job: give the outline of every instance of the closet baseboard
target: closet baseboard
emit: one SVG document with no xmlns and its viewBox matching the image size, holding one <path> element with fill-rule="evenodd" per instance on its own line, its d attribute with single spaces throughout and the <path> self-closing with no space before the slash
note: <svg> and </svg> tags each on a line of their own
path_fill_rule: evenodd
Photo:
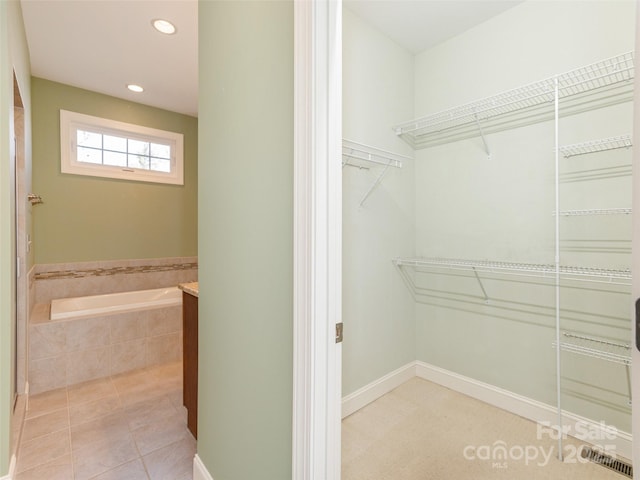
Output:
<svg viewBox="0 0 640 480">
<path fill-rule="evenodd" d="M 412 378 L 416 375 L 416 362 L 410 362 L 410 363 L 395 370 L 367 385 L 342 398 L 342 418 L 346 417 L 379 398 Z"/>
<path fill-rule="evenodd" d="M 415 368 L 416 376 L 433 382 L 540 424 L 545 435 L 549 433 L 548 427 L 557 425 L 557 411 L 555 407 L 473 379 L 417 360 Z M 632 458 L 632 437 L 629 433 L 612 429 L 603 423 L 598 423 L 567 411 L 563 411 L 563 427 L 568 434 L 580 440 L 593 444 L 605 446 L 609 452 L 628 459 Z"/>
<path fill-rule="evenodd" d="M 193 468 L 193 480 L 213 480 L 213 478 L 201 460 L 197 453 L 194 457 Z"/>
</svg>

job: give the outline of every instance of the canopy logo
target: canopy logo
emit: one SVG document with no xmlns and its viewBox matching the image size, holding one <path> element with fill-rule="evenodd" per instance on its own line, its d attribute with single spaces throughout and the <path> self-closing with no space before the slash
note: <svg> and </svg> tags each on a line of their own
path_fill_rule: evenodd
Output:
<svg viewBox="0 0 640 480">
<path fill-rule="evenodd" d="M 584 422 L 577 422 L 572 425 L 564 425 L 560 427 L 549 422 L 538 422 L 536 430 L 536 442 L 526 445 L 508 445 L 504 440 L 498 440 L 489 445 L 467 445 L 463 450 L 463 457 L 469 461 L 478 461 L 491 462 L 492 468 L 501 469 L 507 469 L 510 462 L 522 462 L 525 466 L 534 465 L 540 467 L 544 467 L 548 465 L 551 459 L 558 456 L 555 441 L 566 438 L 571 435 L 593 444 L 591 449 L 614 458 L 616 457 L 616 446 L 605 442 L 616 439 L 618 432 L 616 428 L 606 425 L 604 421 L 597 424 L 591 424 Z M 589 459 L 581 456 L 582 445 L 568 443 L 563 446 L 563 463 L 588 463 Z"/>
</svg>

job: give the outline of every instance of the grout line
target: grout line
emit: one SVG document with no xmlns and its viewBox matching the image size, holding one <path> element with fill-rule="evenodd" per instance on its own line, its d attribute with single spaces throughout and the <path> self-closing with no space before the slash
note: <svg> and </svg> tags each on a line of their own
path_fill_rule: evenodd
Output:
<svg viewBox="0 0 640 480">
<path fill-rule="evenodd" d="M 72 478 L 76 478 L 74 449 L 72 439 L 72 428 L 70 414 L 70 407 L 71 409 L 69 386 L 65 386 L 65 388 L 66 406 L 31 418 L 38 418 L 39 416 L 55 412 L 66 407 L 67 419 L 67 427 L 59 431 L 67 430 L 68 434 L 70 464 Z M 148 479 L 152 479 L 147 466 L 147 465 L 135 439 L 130 425 L 127 419 L 127 431 L 137 453 L 137 457 L 141 462 Z M 124 412 L 122 393 L 117 387 L 114 379 L 114 375 L 109 375 L 107 378 L 118 401 L 118 409 Z M 169 403 L 176 417 L 182 419 L 182 413 L 172 400 L 167 392 L 157 395 L 166 399 Z M 147 370 L 150 374 L 166 365 L 181 362 L 178 361 L 174 362 L 168 362 L 164 364 L 145 367 L 136 372 Z M 74 406 L 92 402 L 103 401 L 107 398 L 112 397 L 112 393 L 93 399 L 73 404 Z M 166 375 L 152 375 L 154 385 L 161 386 Z M 118 468 L 127 463 L 135 461 L 132 459 L 107 471 L 98 475 L 101 475 L 111 470 Z M 31 466 L 29 469 L 36 468 L 48 462 L 57 459 L 48 459 L 47 462 Z M 88 421 L 94 421 L 105 416 L 104 415 Z M 20 441 L 18 447 L 20 448 L 24 442 Z M 173 443 L 179 443 L 185 440 L 179 440 Z M 157 449 L 166 448 L 166 445 Z M 27 420 L 25 415 L 24 423 Z M 132 372 L 122 372 L 127 374 Z M 117 413 L 112 411 L 110 414 Z M 55 433 L 50 431 L 48 434 Z M 186 431 L 186 425 L 184 427 Z"/>
<path fill-rule="evenodd" d="M 127 428 L 132 441 L 136 450 L 138 454 L 138 459 L 140 460 L 148 480 L 151 478 L 142 454 L 141 453 L 134 435 L 129 422 L 127 419 Z M 119 400 L 120 404 L 123 405 L 123 402 L 120 396 L 121 395 L 114 382 L 112 376 L 109 377 L 113 385 Z"/>
<path fill-rule="evenodd" d="M 73 447 L 71 426 L 70 413 L 69 391 L 69 387 L 65 386 L 66 403 L 68 414 L 68 433 L 69 449 L 69 453 L 71 468 L 72 479 L 76 480 L 75 479 L 75 467 Z"/>
</svg>

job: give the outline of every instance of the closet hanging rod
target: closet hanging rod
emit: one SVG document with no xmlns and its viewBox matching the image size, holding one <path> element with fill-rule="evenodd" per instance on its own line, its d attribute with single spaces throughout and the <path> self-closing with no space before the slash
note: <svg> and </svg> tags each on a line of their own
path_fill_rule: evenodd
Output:
<svg viewBox="0 0 640 480">
<path fill-rule="evenodd" d="M 479 272 L 521 275 L 540 277 L 552 279 L 556 272 L 555 264 L 536 264 L 507 262 L 485 261 L 437 258 L 397 258 L 392 261 L 396 266 L 425 267 L 464 270 L 470 270 L 474 269 Z M 630 285 L 631 279 L 631 273 L 629 269 L 611 269 L 583 267 L 559 266 L 560 276 L 569 277 L 573 280 L 580 280 L 620 285 Z"/>
<path fill-rule="evenodd" d="M 624 135 L 622 136 L 610 137 L 608 138 L 562 146 L 559 149 L 560 153 L 566 158 L 582 155 L 624 148 L 628 149 L 632 147 L 632 140 L 631 135 Z"/>
</svg>

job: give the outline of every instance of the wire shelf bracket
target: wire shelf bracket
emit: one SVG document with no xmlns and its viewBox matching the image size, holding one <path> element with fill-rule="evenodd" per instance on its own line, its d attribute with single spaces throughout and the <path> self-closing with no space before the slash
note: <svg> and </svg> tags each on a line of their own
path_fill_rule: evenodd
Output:
<svg viewBox="0 0 640 480">
<path fill-rule="evenodd" d="M 411 160 L 412 157 L 398 154 L 371 146 L 349 140 L 343 138 L 342 147 L 342 167 L 350 166 L 362 169 L 367 169 L 377 166 L 383 166 L 382 170 L 378 175 L 374 182 L 361 199 L 359 206 L 362 207 L 364 203 L 374 190 L 382 181 L 388 171 L 389 167 L 402 168 L 403 160 Z"/>
<path fill-rule="evenodd" d="M 472 269 L 476 279 L 478 282 L 483 294 L 485 303 L 489 305 L 489 298 L 487 293 L 475 267 L 472 267 Z"/>
<path fill-rule="evenodd" d="M 475 120 L 481 139 L 483 143 L 485 152 L 487 155 L 487 159 L 491 161 L 491 152 L 484 133 L 479 121 L 477 115 L 475 115 Z"/>
<path fill-rule="evenodd" d="M 553 119 L 556 87 L 556 81 L 559 100 L 563 100 L 561 115 L 568 115 L 632 100 L 633 93 L 634 63 L 634 52 L 628 52 L 586 66 L 492 96 L 393 126 L 394 132 L 415 149 L 419 149 L 474 137 L 478 136 L 478 125 L 482 124 L 483 137 L 491 133 Z"/>
</svg>

